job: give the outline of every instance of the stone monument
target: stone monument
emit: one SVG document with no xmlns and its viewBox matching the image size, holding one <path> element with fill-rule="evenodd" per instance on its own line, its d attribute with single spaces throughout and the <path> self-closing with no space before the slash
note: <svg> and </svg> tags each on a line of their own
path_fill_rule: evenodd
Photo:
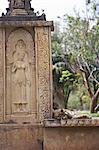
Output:
<svg viewBox="0 0 99 150">
<path fill-rule="evenodd" d="M 26 122 L 37 123 L 42 123 L 43 119 L 51 118 L 52 114 L 52 75 L 51 71 L 52 67 L 51 60 L 51 30 L 53 30 L 53 22 L 49 21 L 46 21 L 46 16 L 43 12 L 40 16 L 36 14 L 31 6 L 30 0 L 9 0 L 9 8 L 7 8 L 7 13 L 2 15 L 0 18 L 0 122 L 7 121 L 11 120 L 18 123 Z"/>
</svg>

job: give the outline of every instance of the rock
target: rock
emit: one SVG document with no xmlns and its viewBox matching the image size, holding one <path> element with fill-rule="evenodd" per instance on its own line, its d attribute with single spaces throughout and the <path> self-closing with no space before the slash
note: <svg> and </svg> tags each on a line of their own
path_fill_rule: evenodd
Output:
<svg viewBox="0 0 99 150">
<path fill-rule="evenodd" d="M 64 113 L 63 109 L 57 109 L 53 111 L 53 118 L 61 120 L 59 119 L 62 119 L 65 115 L 65 111 Z"/>
<path fill-rule="evenodd" d="M 80 114 L 73 116 L 73 119 L 91 119 L 91 116 L 87 115 L 78 115 Z"/>
<path fill-rule="evenodd" d="M 73 115 L 72 114 L 69 110 L 63 109 L 56 109 L 58 110 L 54 110 L 53 113 L 53 118 L 61 120 L 59 119 L 66 119 L 64 120 L 68 119 L 72 119 Z"/>
</svg>

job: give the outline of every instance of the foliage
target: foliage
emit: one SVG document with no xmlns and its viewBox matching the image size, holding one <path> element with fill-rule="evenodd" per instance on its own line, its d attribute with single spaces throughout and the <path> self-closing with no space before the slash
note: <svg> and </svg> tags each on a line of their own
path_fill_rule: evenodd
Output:
<svg viewBox="0 0 99 150">
<path fill-rule="evenodd" d="M 60 76 L 60 82 L 64 84 L 63 85 L 64 94 L 66 97 L 66 99 L 69 99 L 70 93 L 71 91 L 75 91 L 75 89 L 79 89 L 79 93 L 78 95 L 81 100 L 84 103 L 88 104 L 88 100 L 90 99 L 90 103 L 92 103 L 91 109 L 93 109 L 90 111 L 93 111 L 97 104 L 99 92 L 99 24 L 98 11 L 97 6 L 98 8 L 97 0 L 93 1 L 94 0 L 87 0 L 86 3 L 86 16 L 83 18 L 80 17 L 79 14 L 75 17 L 66 15 L 64 15 L 65 20 L 64 25 L 63 32 L 60 32 L 60 30 L 54 34 L 53 33 L 52 40 L 52 44 L 53 60 L 54 66 L 56 63 L 61 73 Z M 61 63 L 65 64 L 65 70 L 61 70 L 60 63 Z M 80 88 L 84 86 L 83 90 Z"/>
<path fill-rule="evenodd" d="M 72 92 L 74 93 L 71 93 L 69 98 L 68 105 L 68 109 L 75 110 L 80 110 L 80 103 L 79 98 L 76 93 L 77 92 Z"/>
<path fill-rule="evenodd" d="M 60 78 L 60 82 L 63 82 L 64 86 L 64 90 L 66 94 L 68 88 L 70 91 L 76 88 L 77 83 L 78 81 L 79 75 L 78 74 L 74 74 L 72 73 L 68 70 L 64 70 L 63 72 L 62 70 L 62 74 Z"/>
<path fill-rule="evenodd" d="M 87 111 L 83 111 L 79 113 L 82 115 L 90 115 L 92 117 L 99 117 L 99 113 L 90 113 L 89 111 L 85 112 Z"/>
<path fill-rule="evenodd" d="M 62 47 L 61 42 L 62 44 L 62 40 L 63 36 L 62 38 L 60 31 L 60 26 L 59 22 L 56 21 L 55 24 L 55 29 L 53 34 L 52 32 L 52 55 L 53 53 L 55 57 L 56 55 L 56 57 L 60 55 L 62 52 Z"/>
</svg>

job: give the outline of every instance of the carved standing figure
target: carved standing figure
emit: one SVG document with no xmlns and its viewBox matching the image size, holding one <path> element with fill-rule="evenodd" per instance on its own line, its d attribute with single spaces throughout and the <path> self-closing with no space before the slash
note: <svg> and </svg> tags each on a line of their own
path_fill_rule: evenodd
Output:
<svg viewBox="0 0 99 150">
<path fill-rule="evenodd" d="M 15 47 L 15 51 L 13 55 L 14 59 L 13 65 L 12 65 L 13 81 L 14 84 L 13 89 L 14 87 L 13 91 L 13 95 L 14 103 L 18 104 L 25 105 L 27 104 L 29 100 L 30 90 L 31 83 L 30 78 L 30 70 L 28 61 L 28 57 L 26 51 L 25 52 L 26 46 L 23 40 L 19 40 L 16 45 Z"/>
</svg>

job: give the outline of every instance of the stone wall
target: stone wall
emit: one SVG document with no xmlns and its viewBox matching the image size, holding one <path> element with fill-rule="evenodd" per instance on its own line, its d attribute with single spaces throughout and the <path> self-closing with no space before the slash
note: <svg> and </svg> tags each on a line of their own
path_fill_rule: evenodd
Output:
<svg viewBox="0 0 99 150">
<path fill-rule="evenodd" d="M 99 150 L 99 120 L 79 120 L 71 121 L 73 120 L 68 120 L 66 124 L 63 124 L 63 122 L 54 121 L 50 120 L 51 121 L 46 120 L 48 121 L 45 121 L 44 126 L 39 125 L 27 124 L 26 123 L 22 124 L 17 124 L 9 122 L 5 122 L 5 124 L 0 124 L 0 150 Z M 75 123 L 79 122 L 78 125 Z M 82 122 L 84 123 L 85 121 L 85 124 L 82 124 Z"/>
<path fill-rule="evenodd" d="M 1 124 L 0 127 L 0 150 L 42 150 L 42 128 L 39 126 L 29 125 L 25 125 L 9 124 Z"/>
<path fill-rule="evenodd" d="M 99 150 L 99 121 L 93 120 L 95 121 L 88 120 L 84 121 L 80 120 L 79 124 L 73 123 L 70 126 L 67 122 L 66 125 L 60 124 L 61 123 L 57 123 L 54 121 L 51 125 L 50 121 L 48 124 L 48 120 L 45 126 L 44 133 L 44 150 Z M 71 122 L 73 121 L 69 121 L 69 123 Z M 87 123 L 89 122 L 89 124 L 85 124 Z M 78 121 L 76 120 L 75 120 L 76 122 Z M 84 124 L 81 123 L 86 123 Z"/>
</svg>

